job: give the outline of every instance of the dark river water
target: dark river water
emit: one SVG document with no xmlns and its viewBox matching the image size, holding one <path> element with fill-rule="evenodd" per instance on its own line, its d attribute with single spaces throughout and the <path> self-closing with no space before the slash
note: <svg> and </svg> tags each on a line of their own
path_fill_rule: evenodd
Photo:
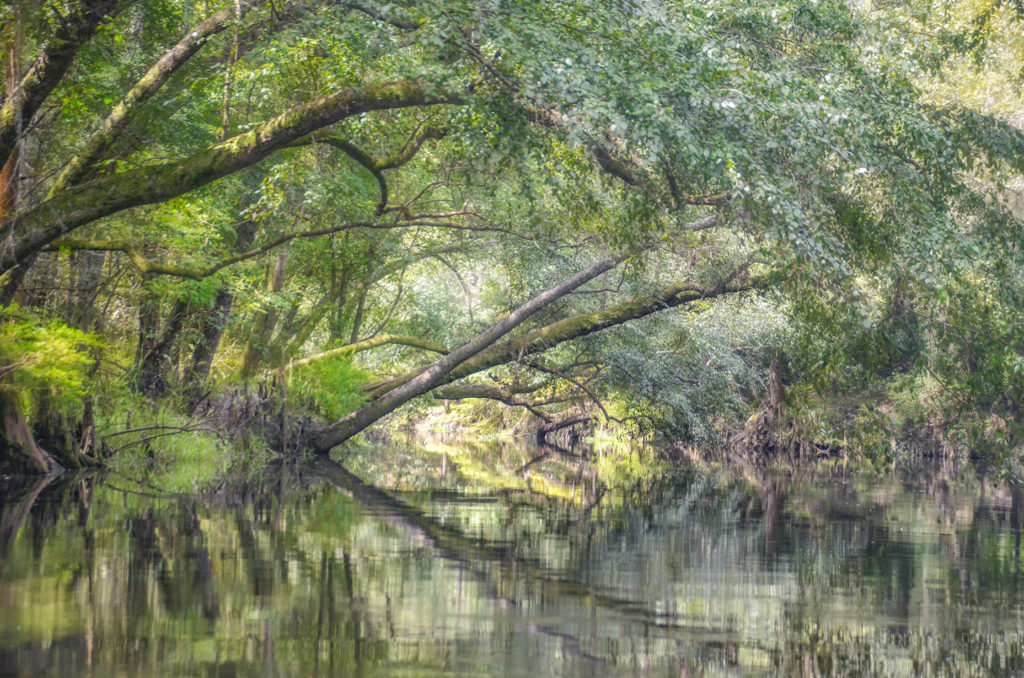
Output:
<svg viewBox="0 0 1024 678">
<path fill-rule="evenodd" d="M 345 462 L 355 475 L 329 464 L 273 469 L 264 478 L 203 495 L 175 494 L 113 474 L 0 487 L 0 676 L 672 676 L 1024 676 L 1024 578 L 1021 560 L 1022 495 L 1015 487 L 962 474 L 954 480 L 934 471 L 896 477 L 693 470 L 609 488 L 602 465 L 521 448 L 367 449 Z"/>
</svg>

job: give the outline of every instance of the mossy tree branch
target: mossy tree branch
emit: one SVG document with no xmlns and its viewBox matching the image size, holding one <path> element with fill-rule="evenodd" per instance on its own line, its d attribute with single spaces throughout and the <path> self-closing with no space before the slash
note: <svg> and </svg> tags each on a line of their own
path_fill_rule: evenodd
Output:
<svg viewBox="0 0 1024 678">
<path fill-rule="evenodd" d="M 129 208 L 161 202 L 182 195 L 263 160 L 276 151 L 304 136 L 349 117 L 371 111 L 461 103 L 460 97 L 437 91 L 418 82 L 404 80 L 395 82 L 374 84 L 339 91 L 310 103 L 296 107 L 243 133 L 211 146 L 186 158 L 103 177 L 66 189 L 4 225 L 2 234 L 10 243 L 0 260 L 0 273 L 5 272 L 58 238 L 84 225 Z"/>
<path fill-rule="evenodd" d="M 31 66 L 20 80 L 15 90 L 0 107 L 0 166 L 4 165 L 16 147 L 21 130 L 26 127 L 68 71 L 79 49 L 92 38 L 100 24 L 106 19 L 114 15 L 129 3 L 124 0 L 76 0 L 69 3 L 69 11 L 61 14 L 55 2 L 50 9 L 58 15 L 54 24 L 56 28 Z"/>
<path fill-rule="evenodd" d="M 91 165 L 100 159 L 129 123 L 136 108 L 157 93 L 176 71 L 191 59 L 208 41 L 211 37 L 225 30 L 233 20 L 239 20 L 256 4 L 256 0 L 240 0 L 235 6 L 225 8 L 217 12 L 188 32 L 185 37 L 169 50 L 151 67 L 113 108 L 107 117 L 93 133 L 78 152 L 67 164 L 49 191 L 50 198 L 67 186 L 75 184 L 87 176 Z"/>
<path fill-rule="evenodd" d="M 612 269 L 626 259 L 625 254 L 606 258 L 535 296 L 506 316 L 461 346 L 453 350 L 404 383 L 352 413 L 331 424 L 316 441 L 316 450 L 325 453 L 335 446 L 350 438 L 407 402 L 431 390 L 442 383 L 450 383 L 449 375 L 517 327 L 534 314 L 553 303 L 575 289 Z"/>
<path fill-rule="evenodd" d="M 600 311 L 570 317 L 530 331 L 520 336 L 491 346 L 452 370 L 442 383 L 450 383 L 499 365 L 521 360 L 528 356 L 541 353 L 561 343 L 592 334 L 664 310 L 728 294 L 734 294 L 768 287 L 769 279 L 764 277 L 747 280 L 734 279 L 727 283 L 708 287 L 693 283 L 677 283 L 649 296 L 625 302 Z M 425 368 L 417 368 L 405 374 L 381 383 L 371 385 L 370 396 L 379 398 L 418 376 Z"/>
</svg>

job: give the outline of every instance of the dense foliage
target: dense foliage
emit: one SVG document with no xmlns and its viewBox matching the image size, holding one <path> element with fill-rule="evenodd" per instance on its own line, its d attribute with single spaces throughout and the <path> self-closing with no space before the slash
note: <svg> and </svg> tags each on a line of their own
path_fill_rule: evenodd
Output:
<svg viewBox="0 0 1024 678">
<path fill-rule="evenodd" d="M 41 378 L 56 392 L 82 394 L 74 408 L 10 399 L 40 436 L 79 449 L 49 450 L 66 464 L 96 459 L 144 401 L 186 421 L 259 436 L 280 449 L 328 450 L 427 392 L 447 402 L 486 399 L 526 415 L 545 435 L 593 420 L 613 430 L 713 448 L 728 443 L 762 452 L 891 454 L 899 438 L 940 440 L 944 450 L 1011 449 L 1019 438 L 1024 380 L 1021 182 L 1024 134 L 980 86 L 962 84 L 967 68 L 1004 96 L 1021 97 L 1006 69 L 1021 63 L 1015 8 L 947 2 L 876 9 L 836 0 L 468 2 L 66 0 L 45 5 L 15 1 L 2 5 L 7 68 L 0 124 L 0 301 L 9 305 L 0 337 L 31 335 L 54 355 L 32 365 L 2 352 L 3 389 Z M 8 432 L 9 457 L 24 443 Z"/>
</svg>

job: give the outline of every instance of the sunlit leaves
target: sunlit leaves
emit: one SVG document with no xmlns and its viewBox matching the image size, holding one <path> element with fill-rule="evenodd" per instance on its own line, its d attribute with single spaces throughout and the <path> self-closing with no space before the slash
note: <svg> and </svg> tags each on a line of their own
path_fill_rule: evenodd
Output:
<svg viewBox="0 0 1024 678">
<path fill-rule="evenodd" d="M 61 407 L 73 407 L 80 403 L 86 387 L 86 374 L 92 363 L 90 350 L 100 345 L 95 336 L 71 328 L 59 321 L 48 321 L 31 311 L 12 306 L 0 310 L 0 388 L 14 394 L 25 403 L 35 403 L 39 397 L 48 398 L 50 402 Z"/>
</svg>

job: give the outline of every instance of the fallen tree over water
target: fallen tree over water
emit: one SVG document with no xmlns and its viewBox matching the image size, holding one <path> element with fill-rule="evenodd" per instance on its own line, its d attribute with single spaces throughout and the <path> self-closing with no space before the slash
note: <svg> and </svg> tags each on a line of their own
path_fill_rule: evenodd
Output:
<svg viewBox="0 0 1024 678">
<path fill-rule="evenodd" d="M 745 279 L 746 266 L 739 267 L 729 278 L 713 286 L 685 283 L 673 285 L 643 299 L 628 301 L 605 310 L 564 319 L 500 343 L 496 342 L 534 312 L 593 277 L 589 272 L 596 270 L 603 272 L 612 266 L 614 260 L 605 260 L 532 300 L 485 332 L 440 360 L 377 386 L 370 403 L 332 424 L 314 441 L 314 450 L 324 454 L 412 399 L 444 384 L 450 383 L 493 367 L 544 351 L 559 344 L 646 316 L 661 310 L 673 308 L 693 302 L 760 288 L 766 284 L 766 279 Z"/>
</svg>

